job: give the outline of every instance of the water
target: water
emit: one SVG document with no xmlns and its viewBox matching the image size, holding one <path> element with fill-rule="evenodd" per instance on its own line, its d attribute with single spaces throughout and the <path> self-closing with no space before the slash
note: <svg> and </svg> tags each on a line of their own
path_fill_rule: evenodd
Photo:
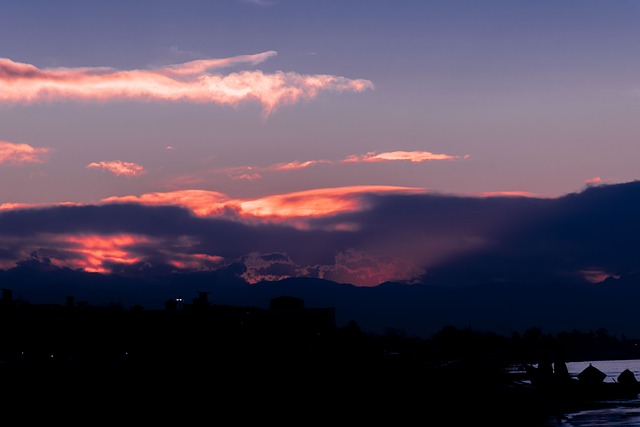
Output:
<svg viewBox="0 0 640 427">
<path fill-rule="evenodd" d="M 608 401 L 591 408 L 563 414 L 563 418 L 550 420 L 549 427 L 582 427 L 627 426 L 640 426 L 640 398 L 615 401 Z M 590 364 L 606 374 L 605 382 L 614 382 L 621 372 L 628 368 L 640 381 L 640 360 L 611 360 L 607 361 L 600 361 L 570 362 L 566 364 L 571 376 L 576 376 Z"/>
</svg>

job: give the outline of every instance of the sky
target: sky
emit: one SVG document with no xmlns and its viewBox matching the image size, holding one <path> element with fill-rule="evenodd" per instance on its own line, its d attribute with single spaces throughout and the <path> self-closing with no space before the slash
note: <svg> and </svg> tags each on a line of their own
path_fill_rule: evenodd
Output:
<svg viewBox="0 0 640 427">
<path fill-rule="evenodd" d="M 415 280 L 440 261 L 487 244 L 489 233 L 462 235 L 451 230 L 465 227 L 394 228 L 394 210 L 376 224 L 368 222 L 393 200 L 420 202 L 426 196 L 445 195 L 453 200 L 515 196 L 542 202 L 598 186 L 631 182 L 637 178 L 640 95 L 640 3 L 635 1 L 357 0 L 181 0 L 88 2 L 79 0 L 0 0 L 0 217 L 28 225 L 28 220 L 46 223 L 4 230 L 0 248 L 0 268 L 11 268 L 17 261 L 38 256 L 58 266 L 110 273 L 126 268 L 213 269 L 242 258 L 248 281 L 311 274 L 368 286 L 387 280 Z M 214 246 L 210 244 L 218 229 L 225 230 Z"/>
</svg>

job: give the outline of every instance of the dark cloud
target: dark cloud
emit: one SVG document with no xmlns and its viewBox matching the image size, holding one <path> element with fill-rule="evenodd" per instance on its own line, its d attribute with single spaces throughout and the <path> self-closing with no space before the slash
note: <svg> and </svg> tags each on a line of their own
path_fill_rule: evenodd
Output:
<svg viewBox="0 0 640 427">
<path fill-rule="evenodd" d="M 317 219 L 306 231 L 280 224 L 248 224 L 230 219 L 198 217 L 181 208 L 121 204 L 89 206 L 64 206 L 6 211 L 0 214 L 0 259 L 5 264 L 27 258 L 33 250 L 53 261 L 79 259 L 88 255 L 77 248 L 78 241 L 68 241 L 61 237 L 87 235 L 110 236 L 122 234 L 144 237 L 123 246 L 130 260 L 106 259 L 101 267 L 123 274 L 165 273 L 177 269 L 174 256 L 180 255 L 182 261 L 197 257 L 213 269 L 236 262 L 251 253 L 255 270 L 248 271 L 257 277 L 307 275 L 342 280 L 394 280 L 394 275 L 406 281 L 417 278 L 427 283 L 462 285 L 493 281 L 535 283 L 561 280 L 584 282 L 586 270 L 603 275 L 619 276 L 638 272 L 640 230 L 636 225 L 640 212 L 640 182 L 590 187 L 581 192 L 554 199 L 519 197 L 464 197 L 441 194 L 368 196 L 367 210 Z"/>
</svg>

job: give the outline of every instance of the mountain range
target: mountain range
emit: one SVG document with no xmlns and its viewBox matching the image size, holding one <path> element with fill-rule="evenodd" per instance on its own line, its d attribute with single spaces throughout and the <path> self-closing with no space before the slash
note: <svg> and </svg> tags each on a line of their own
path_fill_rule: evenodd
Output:
<svg viewBox="0 0 640 427">
<path fill-rule="evenodd" d="M 375 214 L 387 219 L 395 213 L 411 218 L 411 228 L 424 221 L 426 233 L 442 236 L 435 222 L 448 230 L 467 231 L 489 242 L 450 256 L 431 266 L 424 275 L 409 281 L 388 281 L 371 286 L 361 286 L 315 277 L 297 277 L 249 283 L 244 275 L 247 268 L 240 260 L 211 271 L 171 272 L 151 271 L 140 273 L 104 274 L 58 266 L 35 253 L 0 272 L 0 287 L 12 290 L 14 298 L 34 303 L 64 303 L 67 296 L 95 305 L 140 306 L 151 309 L 160 309 L 168 299 L 181 298 L 187 301 L 206 291 L 211 304 L 268 307 L 270 298 L 286 295 L 302 298 L 306 307 L 334 307 L 338 326 L 355 320 L 363 330 L 381 334 L 392 331 L 413 336 L 428 337 L 448 325 L 489 331 L 507 335 L 534 327 L 550 333 L 575 330 L 584 331 L 605 329 L 611 334 L 640 338 L 639 304 L 640 298 L 640 182 L 635 182 L 588 187 L 583 191 L 552 199 L 520 197 L 469 198 L 438 195 L 385 199 L 367 215 L 367 221 L 375 222 Z M 7 229 L 18 214 L 1 217 Z M 414 208 L 408 214 L 401 206 Z"/>
</svg>

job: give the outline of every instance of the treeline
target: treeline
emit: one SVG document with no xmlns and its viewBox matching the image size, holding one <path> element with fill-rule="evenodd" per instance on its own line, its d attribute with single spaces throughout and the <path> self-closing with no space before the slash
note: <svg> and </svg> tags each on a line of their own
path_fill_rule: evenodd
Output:
<svg viewBox="0 0 640 427">
<path fill-rule="evenodd" d="M 536 363 L 543 358 L 559 358 L 567 362 L 605 360 L 621 360 L 640 359 L 640 339 L 636 339 L 612 335 L 604 328 L 593 331 L 581 331 L 577 330 L 555 333 L 545 333 L 541 328 L 535 327 L 507 336 L 491 332 L 475 330 L 471 328 L 461 328 L 447 325 L 428 339 L 408 337 L 402 330 L 389 329 L 383 334 L 371 339 L 380 341 L 380 347 L 387 349 L 398 349 L 397 354 L 411 357 L 436 363 L 445 363 L 455 360 L 463 360 L 479 362 L 486 360 L 507 364 Z"/>
</svg>

